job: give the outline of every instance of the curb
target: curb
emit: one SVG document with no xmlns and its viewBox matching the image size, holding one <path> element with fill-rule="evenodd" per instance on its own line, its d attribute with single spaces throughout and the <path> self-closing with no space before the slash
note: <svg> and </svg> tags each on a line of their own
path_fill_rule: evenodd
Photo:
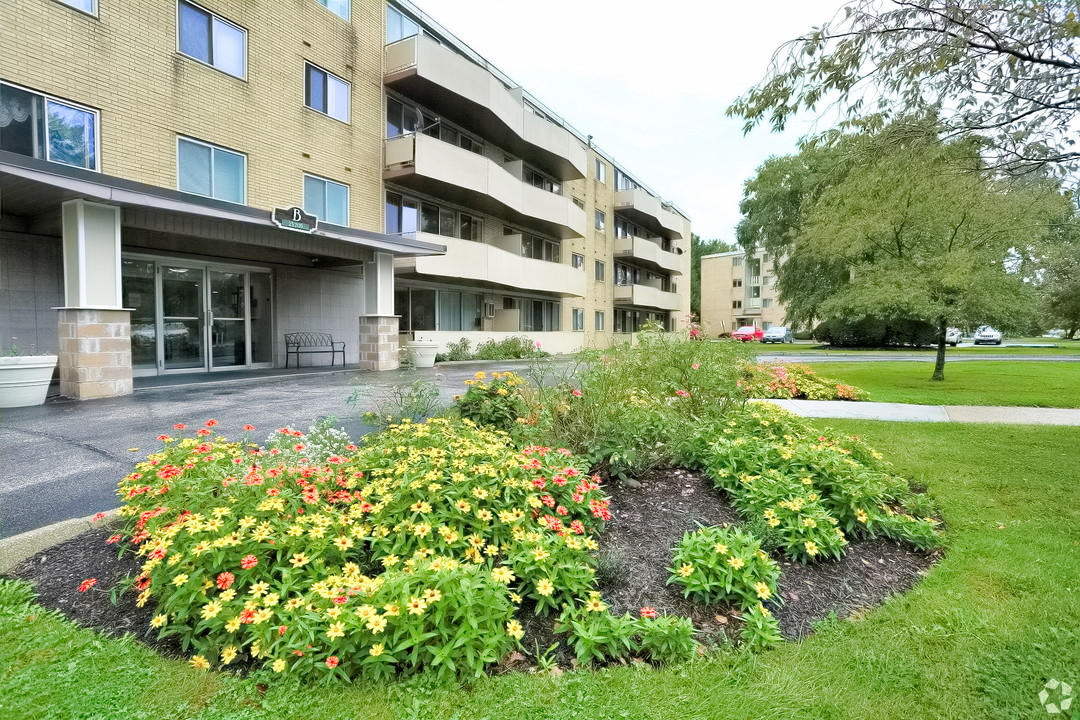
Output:
<svg viewBox="0 0 1080 720">
<path fill-rule="evenodd" d="M 0 540 L 0 574 L 7 574 L 19 564 L 38 553 L 64 542 L 98 525 L 93 520 L 94 514 L 80 518 L 70 519 Z M 111 520 L 118 515 L 115 509 L 107 512 L 100 522 Z"/>
</svg>

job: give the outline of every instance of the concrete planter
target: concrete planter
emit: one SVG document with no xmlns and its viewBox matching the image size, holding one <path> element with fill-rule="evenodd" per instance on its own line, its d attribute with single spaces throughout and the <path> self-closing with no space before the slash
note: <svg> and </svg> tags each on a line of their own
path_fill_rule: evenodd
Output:
<svg viewBox="0 0 1080 720">
<path fill-rule="evenodd" d="M 57 363 L 57 356 L 53 355 L 0 357 L 0 408 L 12 408 L 39 405 L 44 403 L 52 376 Z"/>
<path fill-rule="evenodd" d="M 407 346 L 412 357 L 414 366 L 418 368 L 430 368 L 434 365 L 439 346 L 439 342 L 425 341 L 408 341 Z"/>
</svg>

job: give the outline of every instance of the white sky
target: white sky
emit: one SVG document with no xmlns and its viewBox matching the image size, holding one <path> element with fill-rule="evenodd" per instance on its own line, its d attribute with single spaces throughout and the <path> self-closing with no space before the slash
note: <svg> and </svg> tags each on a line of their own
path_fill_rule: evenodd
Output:
<svg viewBox="0 0 1080 720">
<path fill-rule="evenodd" d="M 728 0 L 679 0 L 656 4 L 655 0 L 413 0 L 424 11 L 584 134 L 592 134 L 597 145 L 666 200 L 672 201 L 691 217 L 694 232 L 705 239 L 733 240 L 743 184 L 768 156 L 794 153 L 798 137 L 811 127 L 812 115 L 778 136 L 762 126 L 743 137 L 740 119 L 726 117 L 724 111 L 733 100 L 762 79 L 774 50 L 782 43 L 832 19 L 843 0 L 760 0 L 742 3 Z"/>
</svg>

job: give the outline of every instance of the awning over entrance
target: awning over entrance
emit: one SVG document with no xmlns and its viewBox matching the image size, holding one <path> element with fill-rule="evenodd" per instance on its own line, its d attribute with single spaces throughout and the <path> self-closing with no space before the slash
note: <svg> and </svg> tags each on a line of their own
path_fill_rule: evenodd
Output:
<svg viewBox="0 0 1080 720">
<path fill-rule="evenodd" d="M 353 259 L 359 248 L 398 256 L 437 255 L 445 252 L 445 246 L 412 238 L 319 223 L 319 227 L 309 235 L 279 228 L 273 221 L 271 211 L 185 193 L 36 159 L 0 150 L 0 212 L 8 228 L 36 234 L 58 234 L 61 204 L 70 199 L 87 198 L 124 208 L 124 225 L 156 229 L 155 225 L 170 224 L 163 219 L 179 215 L 217 227 L 231 227 L 236 231 L 229 240 L 263 246 L 296 249 L 298 237 L 309 239 L 310 245 L 305 251 L 321 257 Z M 197 222 L 184 228 L 194 235 L 203 235 Z M 22 222 L 24 227 L 14 228 L 10 224 Z"/>
</svg>

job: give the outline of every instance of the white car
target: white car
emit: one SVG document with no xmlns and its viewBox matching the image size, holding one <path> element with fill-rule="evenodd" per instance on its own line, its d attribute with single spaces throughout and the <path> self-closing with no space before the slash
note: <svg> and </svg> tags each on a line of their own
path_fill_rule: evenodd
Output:
<svg viewBox="0 0 1080 720">
<path fill-rule="evenodd" d="M 985 344 L 1002 345 L 1002 333 L 989 326 L 982 326 L 975 332 L 973 341 L 975 345 Z"/>
<path fill-rule="evenodd" d="M 793 343 L 793 336 L 790 328 L 783 326 L 775 326 L 765 330 L 761 340 L 762 343 Z"/>
<path fill-rule="evenodd" d="M 956 328 L 947 328 L 945 336 L 945 340 L 946 344 L 952 347 L 956 347 L 961 340 L 962 334 L 960 330 Z"/>
</svg>

